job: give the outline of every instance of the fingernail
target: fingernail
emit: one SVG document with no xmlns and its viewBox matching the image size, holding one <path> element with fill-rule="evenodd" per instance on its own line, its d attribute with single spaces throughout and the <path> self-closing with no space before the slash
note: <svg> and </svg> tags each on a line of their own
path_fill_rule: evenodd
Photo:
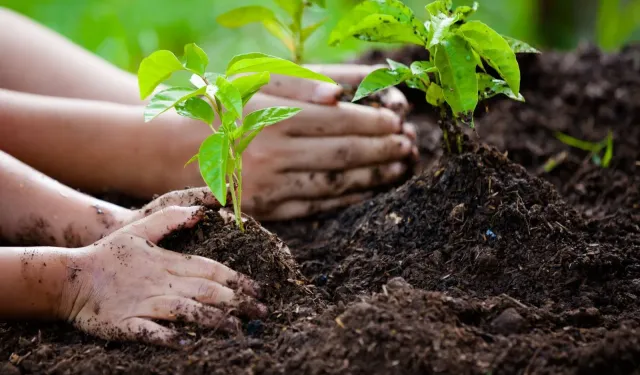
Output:
<svg viewBox="0 0 640 375">
<path fill-rule="evenodd" d="M 405 123 L 403 127 L 403 133 L 413 140 L 415 140 L 417 137 L 417 133 L 414 125 L 413 125 L 409 123 Z"/>
<path fill-rule="evenodd" d="M 390 172 L 393 176 L 397 176 L 403 174 L 406 170 L 407 168 L 405 164 L 404 163 L 396 162 L 397 163 L 393 163 L 390 167 Z"/>
<path fill-rule="evenodd" d="M 327 83 L 322 83 L 317 85 L 311 97 L 311 102 L 319 104 L 332 104 L 336 103 L 343 90 L 341 86 Z"/>
<path fill-rule="evenodd" d="M 403 137 L 402 141 L 401 139 L 400 148 L 402 153 L 404 154 L 408 154 L 411 150 L 413 146 L 412 142 L 407 138 L 405 137 Z"/>
</svg>

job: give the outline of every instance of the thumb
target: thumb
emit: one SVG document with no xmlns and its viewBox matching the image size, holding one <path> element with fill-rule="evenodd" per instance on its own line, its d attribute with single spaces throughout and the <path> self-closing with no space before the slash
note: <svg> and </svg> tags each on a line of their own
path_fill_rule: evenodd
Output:
<svg viewBox="0 0 640 375">
<path fill-rule="evenodd" d="M 199 206 L 185 207 L 172 206 L 160 210 L 147 217 L 133 223 L 124 228 L 126 232 L 146 239 L 154 243 L 156 243 L 169 234 L 174 231 L 183 228 L 190 228 L 196 225 L 204 216 L 204 207 Z"/>
<path fill-rule="evenodd" d="M 335 105 L 343 92 L 343 88 L 339 85 L 323 82 L 280 75 L 273 75 L 270 83 L 262 88 L 262 93 L 273 96 L 301 101 L 311 103 L 325 105 Z"/>
</svg>

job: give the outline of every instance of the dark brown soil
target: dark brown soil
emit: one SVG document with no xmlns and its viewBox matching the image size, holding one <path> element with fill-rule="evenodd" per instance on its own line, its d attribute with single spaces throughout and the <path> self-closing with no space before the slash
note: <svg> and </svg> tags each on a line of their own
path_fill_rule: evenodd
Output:
<svg viewBox="0 0 640 375">
<path fill-rule="evenodd" d="M 262 321 L 246 322 L 241 335 L 227 336 L 191 328 L 196 344 L 185 352 L 133 344 L 108 343 L 79 334 L 66 325 L 0 323 L 0 358 L 16 357 L 0 366 L 0 373 L 103 374 L 131 373 L 150 374 L 629 374 L 640 374 L 640 71 L 640 47 L 631 47 L 617 55 L 607 56 L 587 46 L 574 53 L 522 57 L 524 104 L 497 99 L 479 110 L 477 123 L 482 141 L 491 144 L 459 156 L 443 157 L 435 118 L 420 96 L 408 93 L 415 99 L 413 121 L 418 125 L 424 171 L 400 187 L 340 213 L 271 227 L 288 242 L 297 263 L 277 250 L 278 240 L 252 223 L 246 237 L 214 216 L 194 229 L 175 234 L 161 245 L 185 253 L 209 256 L 253 277 L 263 285 L 270 316 Z M 611 130 L 615 137 L 614 160 L 608 170 L 593 165 L 582 151 L 569 148 L 554 137 L 556 130 L 597 142 Z M 565 150 L 567 158 L 549 174 L 541 170 L 542 165 Z M 398 62 L 424 55 L 421 50 L 404 50 L 392 55 Z M 367 61 L 378 62 L 383 56 L 373 53 Z"/>
</svg>

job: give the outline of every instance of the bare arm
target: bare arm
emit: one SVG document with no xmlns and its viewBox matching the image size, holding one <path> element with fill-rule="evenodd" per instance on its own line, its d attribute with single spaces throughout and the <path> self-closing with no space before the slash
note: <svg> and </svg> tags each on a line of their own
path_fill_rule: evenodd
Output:
<svg viewBox="0 0 640 375">
<path fill-rule="evenodd" d="M 0 60 L 0 88 L 45 95 L 108 101 L 125 104 L 141 104 L 138 94 L 137 81 L 134 75 L 121 70 L 78 46 L 61 36 L 21 15 L 0 7 L 0 24 L 4 30 L 12 31 L 0 33 L 0 51 L 4 51 Z"/>
<path fill-rule="evenodd" d="M 1 236 L 9 241 L 23 245 L 45 245 L 71 247 L 80 247 L 91 243 L 119 228 L 132 215 L 130 210 L 87 196 L 61 184 L 0 151 L 0 220 Z M 1 266 L 6 266 L 5 262 L 0 262 Z"/>
</svg>

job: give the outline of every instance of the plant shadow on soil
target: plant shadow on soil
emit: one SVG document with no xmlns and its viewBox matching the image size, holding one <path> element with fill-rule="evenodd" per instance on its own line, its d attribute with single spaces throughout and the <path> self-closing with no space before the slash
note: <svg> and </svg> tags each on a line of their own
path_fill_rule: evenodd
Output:
<svg viewBox="0 0 640 375">
<path fill-rule="evenodd" d="M 253 277 L 267 287 L 266 302 L 272 311 L 256 331 L 256 322 L 247 322 L 242 334 L 230 336 L 189 328 L 197 341 L 189 350 L 175 351 L 136 344 L 110 343 L 81 335 L 68 326 L 25 323 L 0 323 L 0 357 L 7 358 L 13 353 L 23 357 L 18 367 L 3 361 L 0 373 L 105 374 L 238 374 L 409 374 L 438 373 L 473 374 L 633 374 L 640 368 L 640 62 L 640 46 L 633 46 L 616 55 L 605 55 L 588 46 L 568 54 L 551 53 L 521 57 L 524 104 L 497 99 L 478 111 L 478 125 L 482 141 L 495 146 L 478 146 L 474 152 L 448 157 L 441 156 L 438 130 L 422 98 L 408 92 L 415 106 L 411 120 L 418 125 L 424 170 L 402 186 L 342 212 L 310 220 L 269 226 L 287 241 L 297 263 L 280 251 L 277 239 L 251 223 L 249 238 L 212 216 L 194 229 L 177 233 L 163 243 L 165 247 L 186 253 L 213 257 Z M 572 150 L 554 138 L 556 130 L 597 142 L 611 129 L 616 136 L 612 168 L 596 168 L 581 151 Z M 419 49 L 395 51 L 391 57 L 401 62 L 424 57 Z M 565 151 L 565 160 L 549 174 L 540 170 L 540 166 Z M 364 56 L 366 62 L 380 62 L 381 53 Z"/>
</svg>

